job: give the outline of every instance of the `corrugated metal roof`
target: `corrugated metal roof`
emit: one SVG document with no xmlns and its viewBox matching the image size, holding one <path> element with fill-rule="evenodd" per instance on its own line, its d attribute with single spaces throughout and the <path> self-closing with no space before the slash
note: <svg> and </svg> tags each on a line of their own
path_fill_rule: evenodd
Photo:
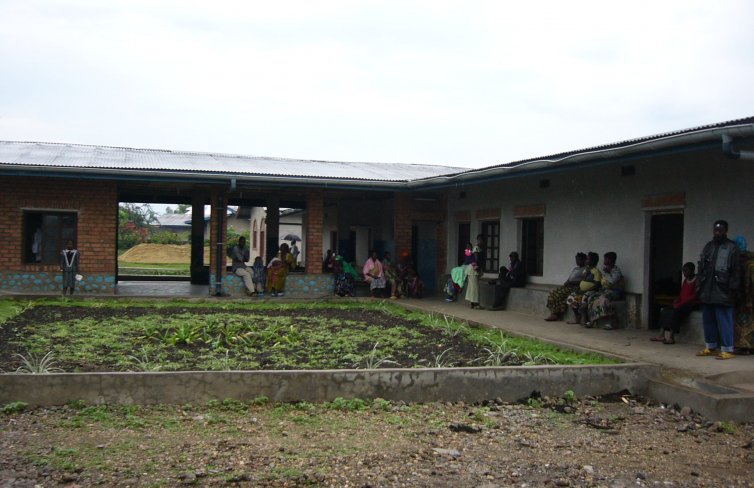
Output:
<svg viewBox="0 0 754 488">
<path fill-rule="evenodd" d="M 754 116 L 738 119 L 685 129 L 648 136 L 631 139 L 613 143 L 576 150 L 569 151 L 541 157 L 528 159 L 495 165 L 495 167 L 517 166 L 524 163 L 536 161 L 559 160 L 569 156 L 585 153 L 630 146 L 643 142 L 650 142 L 650 141 L 683 134 L 692 133 L 708 129 L 721 128 L 729 126 L 754 123 Z"/>
<path fill-rule="evenodd" d="M 551 168 L 585 158 L 609 159 L 619 153 L 643 151 L 657 140 L 673 146 L 690 143 L 699 133 L 712 139 L 716 130 L 743 126 L 754 127 L 754 117 L 747 117 L 713 124 L 621 141 L 614 143 L 474 169 L 434 165 L 377 163 L 341 162 L 246 156 L 235 155 L 51 143 L 0 141 L 0 169 L 4 166 L 59 169 L 86 169 L 119 172 L 133 172 L 147 177 L 150 173 L 166 172 L 178 175 L 214 175 L 306 181 L 310 180 L 361 181 L 363 186 L 383 182 L 385 186 L 406 185 L 412 187 L 437 185 L 436 181 L 450 182 L 483 178 L 502 172 L 517 172 L 521 168 Z"/>
<path fill-rule="evenodd" d="M 156 221 L 155 223 L 160 226 L 185 227 L 190 227 L 192 217 L 190 213 L 188 214 L 163 214 L 155 216 Z"/>
<path fill-rule="evenodd" d="M 378 163 L 338 162 L 189 152 L 51 143 L 0 141 L 0 165 L 10 165 L 55 168 L 74 168 L 147 172 L 156 171 L 183 173 L 199 173 L 237 175 L 309 178 L 323 178 L 395 182 L 409 181 L 421 178 L 463 171 L 464 168 L 433 165 Z"/>
</svg>

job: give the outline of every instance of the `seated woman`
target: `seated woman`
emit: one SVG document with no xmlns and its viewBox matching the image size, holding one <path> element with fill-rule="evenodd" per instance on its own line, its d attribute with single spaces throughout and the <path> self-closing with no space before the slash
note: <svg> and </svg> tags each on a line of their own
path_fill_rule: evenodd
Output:
<svg viewBox="0 0 754 488">
<path fill-rule="evenodd" d="M 518 252 L 514 251 L 509 254 L 510 268 L 504 266 L 499 269 L 499 276 L 495 286 L 495 290 L 492 308 L 494 310 L 498 310 L 503 308 L 511 287 L 524 287 L 526 283 L 526 272 L 524 266 L 519 257 Z"/>
<path fill-rule="evenodd" d="M 472 262 L 476 262 L 476 256 L 473 252 L 473 248 L 471 243 L 468 243 L 465 248 L 464 253 L 464 259 L 463 263 L 456 267 L 452 268 L 444 289 L 447 302 L 452 302 L 456 300 L 458 293 L 463 287 L 466 279 L 466 269 Z"/>
<path fill-rule="evenodd" d="M 548 321 L 555 321 L 560 320 L 567 310 L 567 305 L 566 300 L 571 293 L 577 290 L 582 279 L 587 269 L 586 264 L 586 254 L 582 252 L 578 252 L 575 257 L 576 267 L 574 267 L 569 276 L 562 286 L 555 288 L 549 293 L 547 301 L 547 307 L 551 313 L 545 320 Z"/>
<path fill-rule="evenodd" d="M 266 280 L 266 275 L 267 275 L 263 261 L 261 256 L 257 256 L 255 259 L 251 268 L 252 272 L 252 280 L 254 287 L 254 294 L 257 296 L 264 296 Z"/>
<path fill-rule="evenodd" d="M 615 314 L 614 301 L 620 300 L 624 297 L 625 285 L 624 279 L 621 269 L 616 265 L 617 255 L 615 252 L 606 252 L 603 257 L 603 266 L 601 271 L 602 277 L 600 281 L 600 289 L 589 297 L 588 301 L 582 301 L 582 310 L 586 312 L 588 319 L 585 326 L 590 328 L 598 325 L 600 320 L 607 319 L 607 321 L 602 328 L 606 330 L 611 330 L 615 328 L 613 321 Z"/>
<path fill-rule="evenodd" d="M 575 320 L 566 322 L 570 324 L 579 324 L 586 325 L 588 318 L 586 313 L 586 309 L 582 309 L 582 301 L 588 305 L 588 299 L 600 289 L 602 276 L 600 271 L 597 267 L 599 260 L 599 255 L 594 252 L 589 252 L 587 256 L 586 270 L 583 277 L 579 283 L 579 287 L 570 294 L 566 301 L 568 306 L 572 308 L 575 315 Z"/>
<path fill-rule="evenodd" d="M 412 298 L 421 298 L 423 291 L 423 285 L 415 270 L 408 251 L 403 251 L 396 270 L 397 274 L 397 288 L 396 293 L 401 296 Z"/>
<path fill-rule="evenodd" d="M 657 337 L 652 337 L 652 341 L 662 342 L 665 344 L 675 344 L 674 335 L 680 333 L 680 326 L 682 322 L 694 309 L 699 303 L 695 270 L 695 266 L 693 262 L 688 262 L 683 265 L 682 271 L 684 278 L 682 282 L 679 296 L 673 302 L 672 307 L 664 307 L 660 313 L 660 325 L 663 329 L 663 333 Z"/>
<path fill-rule="evenodd" d="M 386 286 L 386 281 L 384 276 L 382 263 L 378 258 L 377 251 L 370 251 L 370 256 L 365 263 L 362 269 L 364 281 L 369 283 L 372 297 L 378 297 L 382 295 Z"/>
<path fill-rule="evenodd" d="M 346 262 L 342 256 L 338 255 L 334 260 L 334 291 L 335 295 L 342 297 L 346 296 L 350 297 L 354 297 L 354 284 L 358 274 L 349 263 Z"/>
<path fill-rule="evenodd" d="M 386 289 L 390 289 L 390 299 L 397 299 L 397 272 L 396 268 L 392 265 L 391 253 L 386 251 L 383 256 L 382 262 L 383 268 L 383 272 L 386 282 Z"/>
<path fill-rule="evenodd" d="M 293 257 L 290 253 L 288 245 L 284 243 L 281 245 L 277 256 L 271 260 L 268 266 L 266 288 L 271 297 L 280 297 L 284 296 L 286 279 L 289 272 L 294 269 L 295 265 Z"/>
</svg>

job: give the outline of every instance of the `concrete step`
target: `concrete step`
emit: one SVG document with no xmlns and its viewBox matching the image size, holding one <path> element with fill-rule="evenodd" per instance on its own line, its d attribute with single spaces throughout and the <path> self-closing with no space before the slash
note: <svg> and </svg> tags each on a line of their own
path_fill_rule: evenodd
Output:
<svg viewBox="0 0 754 488">
<path fill-rule="evenodd" d="M 714 421 L 754 422 L 754 379 L 749 371 L 735 371 L 699 378 L 687 376 L 662 376 L 648 379 L 646 395 L 661 402 L 681 407 L 689 407 L 694 411 Z"/>
</svg>

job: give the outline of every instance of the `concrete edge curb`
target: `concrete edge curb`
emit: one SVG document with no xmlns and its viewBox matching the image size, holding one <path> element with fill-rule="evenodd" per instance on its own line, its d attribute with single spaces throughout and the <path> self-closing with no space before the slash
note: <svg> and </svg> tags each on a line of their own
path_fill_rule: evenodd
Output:
<svg viewBox="0 0 754 488">
<path fill-rule="evenodd" d="M 274 402 L 308 401 L 313 402 L 331 401 L 338 397 L 368 399 L 381 398 L 393 401 L 417 402 L 452 401 L 476 402 L 494 399 L 513 402 L 527 398 L 535 391 L 544 396 L 561 396 L 570 389 L 579 397 L 610 394 L 625 390 L 642 395 L 656 367 L 643 363 L 629 363 L 620 365 L 410 369 L 284 371 L 110 373 L 0 374 L 0 404 L 23 401 L 35 406 L 53 406 L 81 400 L 88 404 L 169 404 L 204 403 L 210 400 L 231 398 L 245 402 L 264 395 Z"/>
</svg>

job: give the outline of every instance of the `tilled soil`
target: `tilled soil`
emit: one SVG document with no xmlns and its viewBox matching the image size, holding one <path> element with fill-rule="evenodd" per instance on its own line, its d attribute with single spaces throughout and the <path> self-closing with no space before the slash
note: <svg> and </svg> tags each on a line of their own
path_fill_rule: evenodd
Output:
<svg viewBox="0 0 754 488">
<path fill-rule="evenodd" d="M 209 406 L 95 407 L 71 406 L 0 415 L 0 487 L 66 486 L 234 486 L 433 487 L 582 486 L 591 487 L 668 486 L 676 487 L 754 486 L 754 426 L 709 422 L 695 415 L 625 396 L 608 399 L 583 399 L 572 401 L 541 399 L 527 405 L 493 402 L 483 405 L 433 403 L 418 405 L 375 403 L 361 411 L 310 404 L 250 406 L 230 403 Z"/>
</svg>

